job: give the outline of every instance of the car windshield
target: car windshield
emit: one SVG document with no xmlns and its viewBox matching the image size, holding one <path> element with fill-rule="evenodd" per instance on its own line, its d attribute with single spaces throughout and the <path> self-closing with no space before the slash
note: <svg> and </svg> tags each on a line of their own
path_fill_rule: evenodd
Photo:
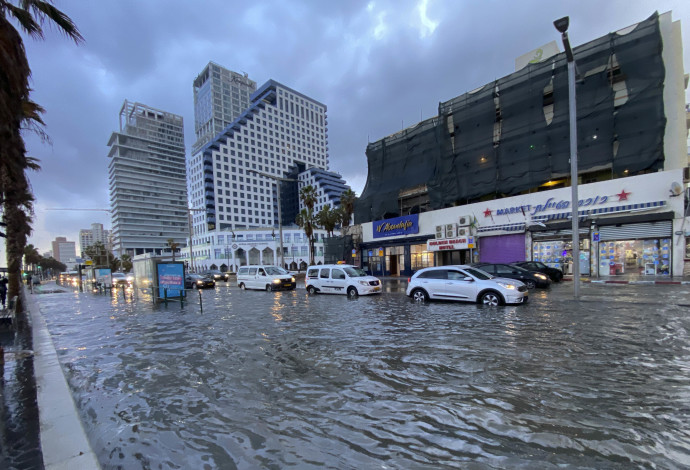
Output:
<svg viewBox="0 0 690 470">
<path fill-rule="evenodd" d="M 369 275 L 363 270 L 359 268 L 347 267 L 342 269 L 347 273 L 349 277 L 364 277 Z"/>
<path fill-rule="evenodd" d="M 117 278 L 125 278 L 125 274 L 121 273 L 114 273 L 113 272 L 112 277 Z"/>
<path fill-rule="evenodd" d="M 288 274 L 288 272 L 282 268 L 273 266 L 270 266 L 265 268 L 266 273 L 269 275 L 281 275 Z"/>
<path fill-rule="evenodd" d="M 548 267 L 544 264 L 545 263 L 540 262 L 535 262 L 534 264 L 539 268 L 541 269 L 546 268 Z"/>
<path fill-rule="evenodd" d="M 478 279 L 483 280 L 492 279 L 495 277 L 480 269 L 476 268 L 467 268 L 463 270 L 465 271 Z"/>
<path fill-rule="evenodd" d="M 197 279 L 202 279 L 205 277 L 198 274 L 191 274 L 189 277 L 192 279 L 199 280 Z"/>
</svg>

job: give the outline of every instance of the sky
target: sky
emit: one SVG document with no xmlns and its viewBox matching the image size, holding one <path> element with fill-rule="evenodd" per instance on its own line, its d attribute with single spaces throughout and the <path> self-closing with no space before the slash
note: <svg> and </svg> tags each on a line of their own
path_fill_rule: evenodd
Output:
<svg viewBox="0 0 690 470">
<path fill-rule="evenodd" d="M 31 243 L 42 253 L 51 249 L 50 242 L 60 235 L 78 244 L 78 231 L 99 222 L 110 230 L 107 142 L 112 132 L 119 130 L 119 111 L 125 99 L 184 116 L 186 156 L 194 141 L 193 80 L 211 60 L 235 72 L 245 72 L 260 86 L 271 78 L 327 105 L 330 169 L 339 173 L 359 196 L 367 179 L 366 145 L 437 114 L 438 104 L 515 71 L 515 58 L 555 40 L 562 51 L 560 35 L 553 26 L 553 20 L 570 15 L 569 38 L 574 47 L 645 19 L 655 12 L 671 11 L 683 28 L 684 68 L 690 71 L 690 1 L 595 0 L 535 0 L 505 1 L 477 0 L 380 0 L 368 1 L 308 0 L 256 0 L 248 3 L 217 0 L 54 0 L 54 4 L 75 22 L 86 41 L 79 46 L 48 25 L 44 42 L 23 36 L 32 72 L 32 99 L 45 108 L 45 130 L 52 140 L 48 145 L 33 134 L 25 134 L 28 155 L 39 159 L 42 169 L 29 175 L 36 201 Z"/>
</svg>

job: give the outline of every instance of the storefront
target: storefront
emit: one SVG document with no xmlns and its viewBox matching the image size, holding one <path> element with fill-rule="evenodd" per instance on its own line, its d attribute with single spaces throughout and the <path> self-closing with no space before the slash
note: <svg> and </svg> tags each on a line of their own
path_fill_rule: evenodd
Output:
<svg viewBox="0 0 690 470">
<path fill-rule="evenodd" d="M 479 239 L 479 256 L 480 262 L 493 263 L 508 263 L 525 260 L 525 232 L 511 234 L 492 236 L 482 236 Z"/>
<path fill-rule="evenodd" d="M 530 227 L 532 242 L 532 260 L 542 262 L 548 266 L 562 270 L 565 275 L 572 274 L 572 223 L 568 221 L 548 224 L 541 224 L 545 227 L 537 226 Z M 591 274 L 591 249 L 590 224 L 582 221 L 579 228 L 579 238 L 580 274 L 586 276 Z"/>
<path fill-rule="evenodd" d="M 418 214 L 411 215 L 378 221 L 372 223 L 372 230 L 370 239 L 361 244 L 360 248 L 363 269 L 375 276 L 410 276 L 419 269 L 430 266 L 434 266 L 434 253 L 427 249 L 427 241 L 432 235 L 419 235 L 419 225 Z"/>
<path fill-rule="evenodd" d="M 599 276 L 634 275 L 670 276 L 672 271 L 671 267 L 673 262 L 673 228 L 672 223 L 673 213 L 668 212 L 657 214 L 651 214 L 647 216 L 625 217 L 607 220 L 599 220 L 597 230 L 594 234 L 594 239 L 597 243 L 597 264 Z"/>
</svg>

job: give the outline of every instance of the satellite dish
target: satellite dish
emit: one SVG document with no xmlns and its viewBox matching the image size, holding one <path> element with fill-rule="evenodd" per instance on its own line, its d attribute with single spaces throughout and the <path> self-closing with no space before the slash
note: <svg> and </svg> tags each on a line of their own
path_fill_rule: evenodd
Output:
<svg viewBox="0 0 690 470">
<path fill-rule="evenodd" d="M 681 184 L 677 182 L 673 182 L 671 185 L 670 191 L 673 197 L 674 196 L 678 196 L 683 193 L 683 188 Z"/>
</svg>

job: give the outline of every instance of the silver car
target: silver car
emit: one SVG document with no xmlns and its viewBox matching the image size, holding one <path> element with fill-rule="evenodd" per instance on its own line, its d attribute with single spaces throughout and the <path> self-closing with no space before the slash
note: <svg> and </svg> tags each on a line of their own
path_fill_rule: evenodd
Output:
<svg viewBox="0 0 690 470">
<path fill-rule="evenodd" d="M 431 299 L 475 302 L 493 306 L 505 304 L 519 304 L 526 303 L 528 299 L 528 289 L 522 282 L 512 279 L 494 277 L 480 269 L 465 265 L 451 265 L 420 269 L 409 280 L 406 295 L 418 302 L 424 302 Z"/>
</svg>

